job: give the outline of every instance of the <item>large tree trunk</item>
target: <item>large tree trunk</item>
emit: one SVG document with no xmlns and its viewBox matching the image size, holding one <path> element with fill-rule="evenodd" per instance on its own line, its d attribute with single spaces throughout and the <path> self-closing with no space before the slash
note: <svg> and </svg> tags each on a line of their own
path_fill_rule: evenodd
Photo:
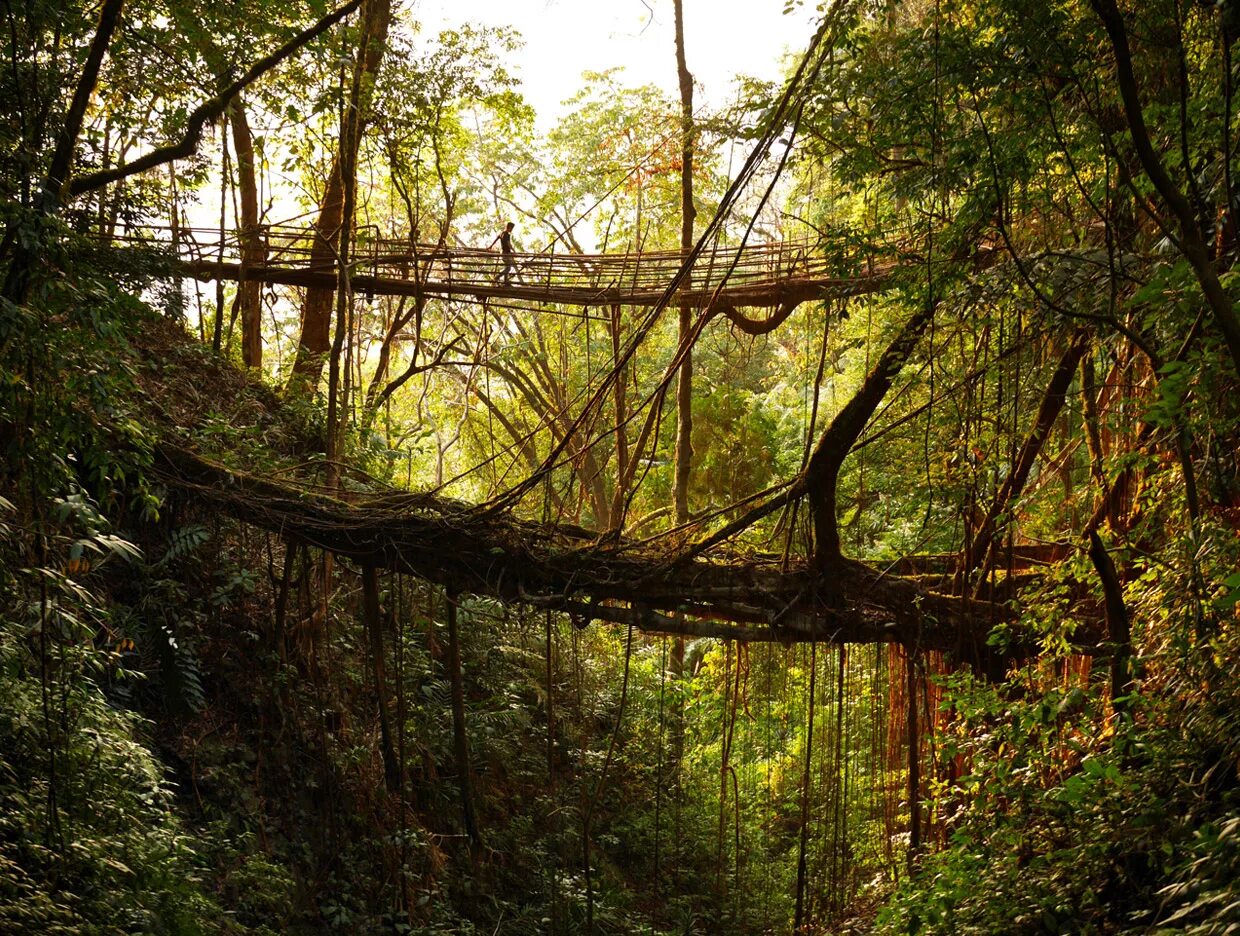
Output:
<svg viewBox="0 0 1240 936">
<path fill-rule="evenodd" d="M 683 359 L 677 377 L 677 414 L 673 488 L 673 513 L 675 526 L 687 524 L 690 517 L 688 493 L 692 462 L 692 391 L 693 359 L 691 347 L 686 347 L 692 328 L 692 307 L 683 301 L 678 308 L 678 347 L 683 348 Z M 693 161 L 694 155 L 693 78 L 687 67 L 684 37 L 683 0 L 674 0 L 675 49 L 681 108 L 681 209 L 682 213 L 681 248 L 686 258 L 694 245 Z M 673 842 L 678 843 L 681 832 L 679 826 L 681 803 L 680 771 L 684 752 L 685 716 L 682 695 L 676 692 L 670 714 L 669 765 L 674 777 L 676 827 L 673 831 Z M 683 636 L 675 636 L 668 662 L 672 677 L 677 680 L 683 676 L 686 641 Z M 672 854 L 679 855 L 675 843 Z"/>
<path fill-rule="evenodd" d="M 391 16 L 390 0 L 364 0 L 361 33 L 355 65 L 354 87 L 359 90 L 354 102 L 356 111 L 346 123 L 353 130 L 343 134 L 329 174 L 316 221 L 310 261 L 314 266 L 331 265 L 337 262 L 344 219 L 346 181 L 345 172 L 354 173 L 362 133 L 372 97 L 374 80 L 384 53 Z M 307 288 L 301 311 L 301 329 L 290 385 L 291 389 L 312 390 L 317 384 L 332 343 L 331 322 L 336 289 L 316 286 Z"/>
<path fill-rule="evenodd" d="M 331 315 L 335 300 L 335 289 L 328 287 L 312 286 L 307 288 L 301 310 L 301 329 L 289 386 L 310 390 L 317 384 L 331 344 Z M 314 234 L 309 263 L 316 268 L 336 263 L 344 201 L 340 161 L 338 156 L 333 163 L 321 203 L 318 217 L 314 223 Z"/>
</svg>

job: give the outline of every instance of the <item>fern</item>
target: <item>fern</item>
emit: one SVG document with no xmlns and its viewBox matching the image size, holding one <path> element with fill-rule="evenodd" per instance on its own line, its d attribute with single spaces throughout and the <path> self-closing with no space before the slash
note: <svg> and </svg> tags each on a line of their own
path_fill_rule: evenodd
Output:
<svg viewBox="0 0 1240 936">
<path fill-rule="evenodd" d="M 204 708 L 206 700 L 197 654 L 189 643 L 178 635 L 175 624 L 166 620 L 148 627 L 147 641 L 157 663 L 167 705 L 170 710 L 184 714 L 195 714 Z"/>
<path fill-rule="evenodd" d="M 447 709 L 451 703 L 451 683 L 445 679 L 432 679 L 424 682 L 421 687 L 421 692 L 431 706 Z"/>
<path fill-rule="evenodd" d="M 161 568 L 169 566 L 190 556 L 208 540 L 210 535 L 206 528 L 198 524 L 188 524 L 172 531 L 169 537 L 169 543 L 163 555 L 156 565 Z"/>
</svg>

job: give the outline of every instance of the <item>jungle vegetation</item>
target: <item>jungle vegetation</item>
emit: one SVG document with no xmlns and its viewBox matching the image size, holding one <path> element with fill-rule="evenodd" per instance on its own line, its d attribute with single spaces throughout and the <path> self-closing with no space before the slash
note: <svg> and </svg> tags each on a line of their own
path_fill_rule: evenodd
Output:
<svg viewBox="0 0 1240 936">
<path fill-rule="evenodd" d="M 693 29 L 676 0 L 649 0 L 677 29 L 665 63 L 680 95 L 627 84 L 621 71 L 584 74 L 554 128 L 541 134 L 509 62 L 522 36 L 489 23 L 426 35 L 414 4 L 380 0 L 4 0 L 0 46 L 0 931 L 18 934 L 207 933 L 1230 933 L 1240 927 L 1240 336 L 1233 0 L 832 0 L 780 83 L 743 80 L 725 109 L 695 103 Z M 634 281 L 661 256 L 652 299 L 621 283 L 596 302 L 530 298 L 537 276 L 602 268 L 598 255 L 622 258 Z M 783 250 L 827 273 L 810 282 L 783 267 L 756 305 L 729 298 L 717 257 L 770 257 Z M 498 252 L 458 291 L 429 289 L 450 256 L 476 256 L 511 219 L 521 257 L 511 285 Z M 374 289 L 381 242 L 401 269 L 403 294 Z M 292 254 L 315 276 L 285 283 L 262 273 Z"/>
</svg>

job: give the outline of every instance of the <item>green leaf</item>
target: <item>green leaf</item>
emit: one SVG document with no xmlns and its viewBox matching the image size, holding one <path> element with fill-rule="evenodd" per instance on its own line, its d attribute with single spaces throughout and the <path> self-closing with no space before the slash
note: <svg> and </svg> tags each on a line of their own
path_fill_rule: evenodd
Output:
<svg viewBox="0 0 1240 936">
<path fill-rule="evenodd" d="M 1228 589 L 1227 593 L 1214 601 L 1214 607 L 1220 611 L 1228 611 L 1240 603 L 1240 572 L 1236 572 L 1222 582 L 1224 588 Z"/>
</svg>

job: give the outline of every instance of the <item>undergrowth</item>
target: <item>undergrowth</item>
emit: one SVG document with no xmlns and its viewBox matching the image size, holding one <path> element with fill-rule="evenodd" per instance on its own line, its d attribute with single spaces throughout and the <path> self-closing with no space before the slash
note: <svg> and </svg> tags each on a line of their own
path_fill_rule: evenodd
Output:
<svg viewBox="0 0 1240 936">
<path fill-rule="evenodd" d="M 949 766 L 936 781 L 934 804 L 943 847 L 927 856 L 880 913 L 875 932 L 891 934 L 1230 933 L 1240 927 L 1240 637 L 1235 612 L 1240 589 L 1236 538 L 1228 523 L 1208 520 L 1183 550 L 1183 563 L 1153 562 L 1126 586 L 1126 599 L 1136 622 L 1136 681 L 1116 712 L 1102 687 L 1099 672 L 1084 682 L 1063 677 L 1063 664 L 1045 660 L 1001 685 L 984 685 L 961 675 L 950 679 L 945 705 L 953 717 L 950 737 L 940 739 L 940 759 Z M 1176 492 L 1155 487 L 1146 496 L 1177 506 Z M 1204 591 L 1193 583 L 1215 582 Z"/>
</svg>

